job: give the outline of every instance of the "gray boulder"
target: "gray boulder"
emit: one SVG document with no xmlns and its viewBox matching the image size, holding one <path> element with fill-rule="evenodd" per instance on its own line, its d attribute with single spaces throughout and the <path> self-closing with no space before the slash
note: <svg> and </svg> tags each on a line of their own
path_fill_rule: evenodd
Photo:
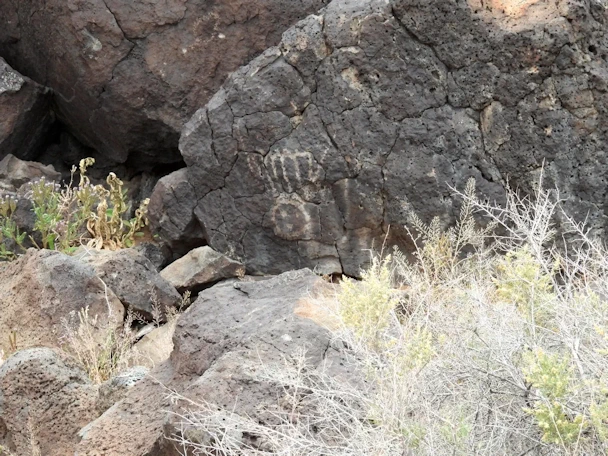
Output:
<svg viewBox="0 0 608 456">
<path fill-rule="evenodd" d="M 170 319 L 167 323 L 157 327 L 153 325 L 149 331 L 145 328 L 146 332 L 141 339 L 134 346 L 137 352 L 137 362 L 145 366 L 156 367 L 169 358 L 174 347 L 173 342 L 173 337 L 176 325 L 176 319 Z"/>
<path fill-rule="evenodd" d="M 164 436 L 178 431 L 175 427 L 176 415 L 166 412 L 182 413 L 187 404 L 171 402 L 168 391 L 175 391 L 195 401 L 206 401 L 267 422 L 273 419 L 269 410 L 276 406 L 281 387 L 274 383 L 260 380 L 255 374 L 261 361 L 268 365 L 279 363 L 305 346 L 311 370 L 327 362 L 328 372 L 348 378 L 354 376 L 346 366 L 344 354 L 332 347 L 330 332 L 320 326 L 327 322 L 322 311 L 313 311 L 314 304 L 309 298 L 325 292 L 328 284 L 308 270 L 299 270 L 264 280 L 248 282 L 224 282 L 203 291 L 195 302 L 178 320 L 173 339 L 175 346 L 168 360 L 153 370 L 148 377 L 136 384 L 123 399 L 88 427 L 85 435 L 75 451 L 78 456 L 96 455 L 98 447 L 115 456 L 154 456 L 180 454 Z"/>
<path fill-rule="evenodd" d="M 54 116 L 50 108 L 50 90 L 23 76 L 8 65 L 4 59 L 0 56 L 0 160 L 11 154 L 23 159 L 35 158 L 41 151 L 47 138 L 47 134 L 51 125 L 54 121 Z"/>
<path fill-rule="evenodd" d="M 25 184 L 43 178 L 48 182 L 59 182 L 61 179 L 61 174 L 54 169 L 51 165 L 46 166 L 36 162 L 22 160 L 11 154 L 7 154 L 0 162 L 0 181 L 1 181 L 11 186 L 16 190 Z"/>
<path fill-rule="evenodd" d="M 29 249 L 26 254 L 14 261 L 0 265 L 0 348 L 9 353 L 8 335 L 12 333 L 16 334 L 17 348 L 22 349 L 37 346 L 59 347 L 64 333 L 64 320 L 88 307 L 90 317 L 98 316 L 98 326 L 102 331 L 108 328 L 121 328 L 124 317 L 124 307 L 111 289 L 107 289 L 97 275 L 92 267 L 57 251 Z"/>
<path fill-rule="evenodd" d="M 161 269 L 166 266 L 170 254 L 167 248 L 154 242 L 145 241 L 139 242 L 132 248 L 147 258 L 153 265 L 157 271 L 163 270 Z"/>
<path fill-rule="evenodd" d="M 150 198 L 148 209 L 148 217 L 151 227 L 161 238 L 175 259 L 179 258 L 193 248 L 201 246 L 204 242 L 206 234 L 200 222 L 193 213 L 196 203 L 196 197 L 193 186 L 188 182 L 187 170 L 183 168 L 160 179 L 156 185 Z"/>
<path fill-rule="evenodd" d="M 231 75 L 208 104 L 197 112 L 183 129 L 179 148 L 188 166 L 186 181 L 196 194 L 182 203 L 183 210 L 193 214 L 204 227 L 209 246 L 219 251 L 234 251 L 252 273 L 271 273 L 307 266 L 324 273 L 343 272 L 355 276 L 369 257 L 367 249 L 381 246 L 384 239 L 408 249 L 408 241 L 402 228 L 411 209 L 427 221 L 438 215 L 446 225 L 453 222 L 461 206 L 449 187 L 462 189 L 469 178 L 474 176 L 480 196 L 502 202 L 506 182 L 530 193 L 544 165 L 545 185 L 557 185 L 567 200 L 566 207 L 579 221 L 588 215 L 592 227 L 604 237 L 608 222 L 605 204 L 606 148 L 608 126 L 608 47 L 606 9 L 594 0 L 574 1 L 520 2 L 517 8 L 492 1 L 481 9 L 457 0 L 336 0 L 317 15 L 310 16 L 286 31 L 280 43 Z"/>
<path fill-rule="evenodd" d="M 8 449 L 10 454 L 25 455 L 65 456 L 74 453 L 80 429 L 98 416 L 96 409 L 97 387 L 91 384 L 85 373 L 70 359 L 66 355 L 47 348 L 34 348 L 16 353 L 0 366 L 0 446 Z"/>
<path fill-rule="evenodd" d="M 100 415 L 124 398 L 129 390 L 145 377 L 150 372 L 148 368 L 141 366 L 135 366 L 121 373 L 101 384 L 98 389 L 98 396 L 96 404 L 98 415 Z"/>
<path fill-rule="evenodd" d="M 91 266 L 99 277 L 111 291 L 112 290 L 126 308 L 136 312 L 139 317 L 149 320 L 155 317 L 164 322 L 166 309 L 178 306 L 181 301 L 181 296 L 173 286 L 158 273 L 154 265 L 141 253 L 133 249 L 123 249 L 115 251 L 89 249 L 81 246 L 74 257 Z"/>
</svg>

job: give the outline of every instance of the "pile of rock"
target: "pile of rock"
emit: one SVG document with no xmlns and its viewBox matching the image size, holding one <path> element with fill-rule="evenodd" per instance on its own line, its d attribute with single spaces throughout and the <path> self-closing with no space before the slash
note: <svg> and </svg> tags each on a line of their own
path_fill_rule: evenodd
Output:
<svg viewBox="0 0 608 456">
<path fill-rule="evenodd" d="M 586 218 L 597 234 L 605 237 L 608 226 L 606 195 L 608 124 L 608 9 L 595 0 L 466 0 L 292 0 L 244 1 L 166 0 L 151 7 L 149 1 L 90 0 L 73 2 L 28 0 L 0 2 L 0 197 L 16 200 L 14 219 L 21 231 L 31 231 L 34 221 L 29 200 L 23 197 L 23 185 L 39 177 L 55 182 L 69 174 L 69 165 L 88 155 L 132 178 L 131 197 L 150 197 L 150 226 L 159 238 L 127 250 L 108 252 L 80 248 L 73 257 L 54 251 L 31 249 L 12 263 L 0 263 L 0 350 L 13 353 L 0 367 L 0 447 L 16 455 L 165 456 L 180 454 L 170 439 L 179 407 L 168 399 L 169 389 L 195 401 L 207 401 L 265 421 L 278 389 L 255 374 L 259 361 L 277 362 L 306 344 L 311 367 L 326 363 L 335 375 L 349 376 L 342 352 L 332 347 L 325 313 L 308 298 L 328 286 L 313 273 L 357 275 L 370 256 L 368 250 L 389 243 L 409 248 L 402 227 L 413 210 L 426 221 L 437 215 L 448 225 L 457 217 L 461 205 L 449 187 L 462 188 L 472 176 L 485 199 L 501 200 L 507 182 L 531 193 L 541 173 L 566 196 L 564 206 L 577 221 Z M 98 328 L 121 328 L 129 312 L 142 320 L 136 345 L 151 369 L 137 368 L 97 386 L 61 349 L 63 321 L 85 309 L 97 317 Z M 184 292 L 191 292 L 194 302 L 178 319 L 166 317 L 184 309 Z M 249 280 L 245 273 L 282 275 Z"/>
</svg>

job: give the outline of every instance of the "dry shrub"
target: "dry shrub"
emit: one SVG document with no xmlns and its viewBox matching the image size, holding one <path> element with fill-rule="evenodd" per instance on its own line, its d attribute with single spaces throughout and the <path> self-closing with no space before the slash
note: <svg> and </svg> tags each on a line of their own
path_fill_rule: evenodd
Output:
<svg viewBox="0 0 608 456">
<path fill-rule="evenodd" d="M 181 415 L 182 431 L 175 438 L 194 455 L 490 455 L 587 455 L 608 453 L 608 301 L 608 250 L 589 231 L 562 212 L 558 193 L 544 190 L 539 183 L 535 194 L 527 197 L 509 190 L 505 208 L 477 201 L 472 180 L 464 191 L 461 218 L 453 229 L 443 230 L 437 218 L 427 225 L 413 215 L 410 233 L 416 247 L 414 262 L 398 252 L 374 260 L 360 283 L 346 282 L 337 298 L 342 327 L 335 335 L 350 348 L 352 360 L 366 377 L 369 387 L 356 389 L 328 377 L 322 370 L 310 370 L 296 358 L 279 367 L 266 366 L 267 378 L 292 396 L 294 406 L 279 413 L 280 426 L 266 425 L 209 404 L 193 404 Z M 569 230 L 558 239 L 553 222 L 558 216 Z M 475 214 L 489 222 L 481 230 L 474 218 Z"/>
<path fill-rule="evenodd" d="M 137 358 L 137 353 L 133 346 L 135 339 L 135 334 L 131 328 L 134 320 L 134 314 L 130 311 L 121 326 L 117 329 L 116 321 L 112 321 L 112 316 L 104 323 L 100 323 L 98 316 L 90 316 L 88 307 L 82 309 L 77 313 L 73 313 L 63 321 L 64 334 L 62 339 L 63 343 L 62 348 L 77 360 L 94 383 L 103 383 L 130 367 Z"/>
</svg>

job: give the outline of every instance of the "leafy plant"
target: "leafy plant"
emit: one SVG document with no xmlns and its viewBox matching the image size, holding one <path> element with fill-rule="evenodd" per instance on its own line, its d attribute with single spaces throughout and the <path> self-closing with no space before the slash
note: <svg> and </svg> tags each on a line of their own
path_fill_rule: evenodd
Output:
<svg viewBox="0 0 608 456">
<path fill-rule="evenodd" d="M 13 243 L 20 251 L 25 251 L 24 242 L 26 233 L 20 231 L 16 223 L 13 219 L 13 215 L 16 210 L 17 202 L 15 198 L 9 197 L 0 197 L 0 260 L 8 260 L 12 259 L 16 256 L 15 253 L 6 246 L 7 241 Z"/>
<path fill-rule="evenodd" d="M 28 238 L 35 247 L 71 253 L 80 245 L 84 244 L 97 249 L 118 249 L 132 246 L 136 239 L 148 222 L 146 217 L 148 200 L 144 200 L 134 212 L 134 216 L 130 218 L 131 209 L 127 201 L 127 192 L 123 188 L 124 184 L 114 173 L 110 173 L 106 180 L 107 187 L 100 185 L 93 185 L 87 175 L 87 169 L 94 164 L 94 159 L 87 158 L 80 161 L 78 168 L 73 167 L 70 182 L 63 186 L 57 183 L 47 181 L 43 178 L 31 183 L 25 196 L 31 200 L 35 217 L 34 232 L 29 234 Z M 12 217 L 16 207 L 16 200 L 8 198 L 0 199 L 0 259 L 9 260 L 16 257 L 16 252 L 7 247 L 7 240 L 13 243 L 19 251 L 25 251 L 24 242 L 28 233 L 21 233 Z M 79 184 L 74 185 L 77 172 L 79 176 Z"/>
<path fill-rule="evenodd" d="M 135 212 L 135 216 L 129 219 L 125 218 L 129 208 L 126 203 L 126 190 L 123 190 L 123 183 L 114 173 L 110 173 L 106 179 L 109 189 L 104 192 L 100 192 L 101 196 L 95 212 L 90 212 L 87 222 L 87 228 L 92 238 L 87 244 L 91 247 L 98 249 L 106 248 L 112 250 L 132 246 L 136 236 L 141 235 L 140 230 L 147 225 L 146 213 L 149 200 L 144 200 Z"/>
</svg>

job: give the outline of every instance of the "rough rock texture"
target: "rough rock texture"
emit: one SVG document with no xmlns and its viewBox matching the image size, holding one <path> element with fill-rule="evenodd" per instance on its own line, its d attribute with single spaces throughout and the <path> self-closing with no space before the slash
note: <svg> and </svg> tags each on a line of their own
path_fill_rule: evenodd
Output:
<svg viewBox="0 0 608 456">
<path fill-rule="evenodd" d="M 71 257 L 55 251 L 29 249 L 26 254 L 13 262 L 0 264 L 0 348 L 8 352 L 8 334 L 14 331 L 17 338 L 17 347 L 21 349 L 37 346 L 45 346 L 56 347 L 60 345 L 59 339 L 63 335 L 62 320 L 88 306 L 91 317 L 98 315 L 100 328 L 112 324 L 121 327 L 124 316 L 124 307 L 111 290 L 106 289 L 95 273 L 93 268 Z"/>
<path fill-rule="evenodd" d="M 115 251 L 97 250 L 81 247 L 74 256 L 79 260 L 92 266 L 98 276 L 114 293 L 126 308 L 134 311 L 143 318 L 152 319 L 155 311 L 154 305 L 159 306 L 158 311 L 163 312 L 168 308 L 175 307 L 181 302 L 181 296 L 173 286 L 159 274 L 153 264 L 141 253 L 133 249 L 124 249 Z"/>
<path fill-rule="evenodd" d="M 172 338 L 175 330 L 176 324 L 176 320 L 170 320 L 165 324 L 155 328 L 145 334 L 135 345 L 138 355 L 138 363 L 147 366 L 155 367 L 168 359 L 174 347 Z"/>
<path fill-rule="evenodd" d="M 226 256 L 215 251 L 208 246 L 205 246 L 194 249 L 162 270 L 160 274 L 165 279 L 181 292 L 188 290 L 195 292 L 199 291 L 207 285 L 226 279 L 245 275 L 245 269 L 241 263 L 231 259 Z"/>
<path fill-rule="evenodd" d="M 154 370 L 128 393 L 127 397 L 109 410 L 90 426 L 76 450 L 78 456 L 109 454 L 116 456 L 149 456 L 172 455 L 170 444 L 161 436 L 174 432 L 171 423 L 172 416 L 165 412 L 173 407 L 167 397 L 167 387 L 181 393 L 194 400 L 205 400 L 254 417 L 272 419 L 262 407 L 276 405 L 280 387 L 260 380 L 255 374 L 260 359 L 269 364 L 280 362 L 303 346 L 309 348 L 307 353 L 311 366 L 317 366 L 327 359 L 329 371 L 343 374 L 347 378 L 352 375 L 342 365 L 341 354 L 330 345 L 330 333 L 308 318 L 311 304 L 307 298 L 322 290 L 327 284 L 308 270 L 289 272 L 267 280 L 248 282 L 225 282 L 203 291 L 193 305 L 179 318 L 174 338 L 175 347 L 169 360 Z"/>
<path fill-rule="evenodd" d="M 196 195 L 194 189 L 188 181 L 187 169 L 183 168 L 160 179 L 155 187 L 151 196 L 148 208 L 148 217 L 150 224 L 161 238 L 176 260 L 192 249 L 205 243 L 206 234 L 198 219 L 194 216 L 193 211 L 196 204 Z"/>
<path fill-rule="evenodd" d="M 54 90 L 59 117 L 81 141 L 118 162 L 124 162 L 129 156 L 132 166 L 180 161 L 176 145 L 182 125 L 217 89 L 229 72 L 234 70 L 268 47 L 277 43 L 283 31 L 291 24 L 322 7 L 326 0 L 230 0 L 219 2 L 203 0 L 170 0 L 152 3 L 147 0 L 79 0 L 68 2 L 61 0 L 10 0 L 0 2 L 0 54 L 23 73 Z"/>
<path fill-rule="evenodd" d="M 343 272 L 354 275 L 370 256 L 364 249 L 379 247 L 391 225 L 389 242 L 407 244 L 402 228 L 411 209 L 428 221 L 437 214 L 448 224 L 458 214 L 459 204 L 449 187 L 463 188 L 468 177 L 475 177 L 479 193 L 492 200 L 502 200 L 507 179 L 513 185 L 529 192 L 545 162 L 545 185 L 558 185 L 567 201 L 566 208 L 579 219 L 588 214 L 591 224 L 603 235 L 608 225 L 606 200 L 608 105 L 608 42 L 606 9 L 593 0 L 561 0 L 512 2 L 468 0 L 335 0 L 324 10 L 301 21 L 283 34 L 283 41 L 231 75 L 214 97 L 186 123 L 179 146 L 188 167 L 186 180 L 196 197 L 176 201 L 171 213 L 192 213 L 204 227 L 209 245 L 220 252 L 232 251 L 245 261 L 248 272 L 276 272 L 304 266 L 315 267 L 321 272 Z"/>
<path fill-rule="evenodd" d="M 37 162 L 20 160 L 20 159 L 11 154 L 7 154 L 0 162 L 0 180 L 12 186 L 14 190 L 19 189 L 23 184 L 43 178 L 48 182 L 53 181 L 58 182 L 61 178 L 61 174 L 56 171 L 51 165 L 45 166 Z"/>
<path fill-rule="evenodd" d="M 143 366 L 135 366 L 121 373 L 99 385 L 98 396 L 96 404 L 98 415 L 103 413 L 125 397 L 128 391 L 148 374 L 149 369 Z"/>
<path fill-rule="evenodd" d="M 45 135 L 55 119 L 50 109 L 50 94 L 47 88 L 41 86 L 30 79 L 21 75 L 14 70 L 0 56 L 0 160 L 10 153 L 24 159 L 34 158 L 40 151 L 46 139 Z M 0 16 L 2 16 L 2 6 L 0 6 Z"/>
<path fill-rule="evenodd" d="M 95 406 L 97 398 L 97 388 L 91 384 L 85 373 L 67 356 L 47 348 L 35 348 L 18 352 L 0 366 L 0 446 L 6 447 L 12 454 L 21 456 L 30 455 L 61 456 L 72 455 L 78 439 L 78 431 L 84 426 L 98 416 Z"/>
<path fill-rule="evenodd" d="M 167 265 L 170 256 L 170 252 L 163 246 L 153 242 L 144 241 L 135 245 L 133 248 L 144 256 L 153 264 L 157 271 L 161 270 Z"/>
</svg>

